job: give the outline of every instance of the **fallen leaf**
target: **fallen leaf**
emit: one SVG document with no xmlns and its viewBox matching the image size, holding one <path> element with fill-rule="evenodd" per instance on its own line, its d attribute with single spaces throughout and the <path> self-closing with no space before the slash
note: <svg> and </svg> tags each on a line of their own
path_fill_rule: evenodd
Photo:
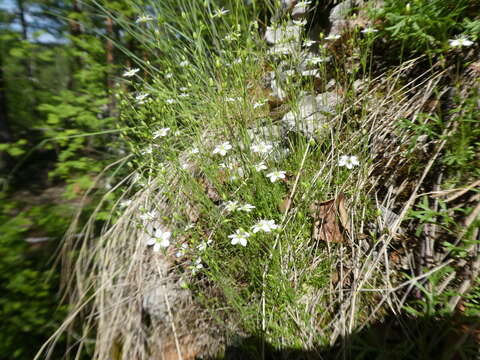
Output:
<svg viewBox="0 0 480 360">
<path fill-rule="evenodd" d="M 337 199 L 338 206 L 338 210 L 340 221 L 344 229 L 348 231 L 351 229 L 348 213 L 348 211 L 345 205 L 345 197 L 343 193 L 340 193 Z"/>
<path fill-rule="evenodd" d="M 336 199 L 332 199 L 325 202 L 319 203 L 313 203 L 310 207 L 310 211 L 314 220 L 313 237 L 316 240 L 322 240 L 328 242 L 343 242 L 344 240 L 336 215 L 337 212 L 336 207 Z"/>
</svg>

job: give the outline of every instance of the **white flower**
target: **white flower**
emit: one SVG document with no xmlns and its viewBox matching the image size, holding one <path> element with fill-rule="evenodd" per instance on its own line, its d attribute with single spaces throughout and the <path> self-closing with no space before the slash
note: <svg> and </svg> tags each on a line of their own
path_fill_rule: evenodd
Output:
<svg viewBox="0 0 480 360">
<path fill-rule="evenodd" d="M 143 23 L 154 20 L 154 19 L 151 15 L 147 15 L 145 14 L 140 16 L 136 19 L 136 23 Z"/>
<path fill-rule="evenodd" d="M 226 203 L 225 201 L 224 207 L 227 212 L 233 212 L 237 210 L 239 206 L 238 203 L 238 201 L 227 201 Z"/>
<path fill-rule="evenodd" d="M 168 133 L 170 130 L 170 128 L 161 128 L 153 133 L 153 139 L 155 139 L 159 137 L 165 137 Z"/>
<path fill-rule="evenodd" d="M 235 64 L 241 64 L 243 60 L 241 59 L 243 58 L 239 58 L 235 60 L 232 62 Z"/>
<path fill-rule="evenodd" d="M 275 220 L 260 220 L 258 223 L 253 226 L 252 227 L 253 232 L 256 233 L 260 231 L 269 232 L 270 232 L 279 228 L 279 225 L 275 224 Z"/>
<path fill-rule="evenodd" d="M 180 250 L 176 252 L 175 256 L 178 258 L 179 257 L 181 257 L 185 255 L 185 253 L 188 249 L 188 244 L 184 243 L 181 246 Z"/>
<path fill-rule="evenodd" d="M 195 275 L 197 271 L 202 269 L 204 267 L 201 261 L 201 258 L 197 258 L 192 266 L 192 275 Z"/>
<path fill-rule="evenodd" d="M 147 213 L 142 214 L 139 216 L 141 220 L 151 221 L 152 220 L 157 216 L 157 212 L 153 210 L 154 211 L 145 212 Z"/>
<path fill-rule="evenodd" d="M 270 180 L 272 183 L 279 179 L 284 179 L 285 177 L 286 172 L 284 171 L 274 171 L 266 175 Z"/>
<path fill-rule="evenodd" d="M 307 20 L 305 19 L 301 20 L 293 20 L 293 24 L 299 26 L 305 26 L 307 24 Z"/>
<path fill-rule="evenodd" d="M 450 46 L 453 47 L 464 47 L 462 46 L 468 47 L 472 45 L 473 43 L 473 41 L 469 40 L 468 37 L 464 36 L 454 39 L 449 40 Z"/>
<path fill-rule="evenodd" d="M 184 92 L 188 90 L 188 88 L 186 87 L 181 87 L 178 89 L 182 92 Z"/>
<path fill-rule="evenodd" d="M 178 95 L 180 96 L 178 97 L 187 97 L 190 95 L 186 93 L 182 93 Z"/>
<path fill-rule="evenodd" d="M 184 60 L 180 62 L 179 65 L 179 66 L 184 67 L 188 66 L 190 64 L 188 60 Z"/>
<path fill-rule="evenodd" d="M 147 241 L 147 245 L 149 246 L 153 245 L 153 251 L 156 252 L 160 251 L 161 248 L 167 248 L 170 244 L 170 242 L 171 232 L 167 231 L 164 231 L 158 228 L 155 232 L 153 237 L 148 239 Z"/>
<path fill-rule="evenodd" d="M 132 77 L 139 71 L 141 70 L 137 68 L 132 68 L 134 69 L 127 69 L 123 74 L 124 77 Z"/>
<path fill-rule="evenodd" d="M 307 62 L 308 64 L 313 65 L 318 65 L 318 64 L 327 62 L 331 59 L 328 57 L 313 57 L 307 60 Z"/>
<path fill-rule="evenodd" d="M 231 244 L 234 245 L 239 244 L 245 247 L 247 244 L 247 238 L 251 236 L 251 234 L 247 232 L 242 229 L 238 229 L 235 233 L 228 236 L 231 240 Z"/>
<path fill-rule="evenodd" d="M 228 11 L 230 10 L 223 9 L 225 8 L 222 8 L 215 10 L 212 16 L 215 18 L 216 17 L 220 17 L 225 15 L 230 12 Z"/>
<path fill-rule="evenodd" d="M 367 34 L 372 34 L 378 32 L 378 30 L 370 27 L 368 27 L 360 31 L 364 34 L 369 35 Z"/>
<path fill-rule="evenodd" d="M 239 206 L 238 209 L 240 211 L 250 212 L 256 207 L 250 204 L 246 203 L 246 204 Z"/>
<path fill-rule="evenodd" d="M 345 155 L 341 156 L 339 162 L 339 166 L 343 167 L 344 166 L 348 168 L 348 169 L 352 169 L 354 166 L 358 166 L 359 165 L 359 161 L 357 157 L 356 156 L 352 156 Z"/>
<path fill-rule="evenodd" d="M 304 43 L 304 44 L 306 47 L 310 47 L 314 45 L 317 42 L 313 40 L 306 40 Z"/>
<path fill-rule="evenodd" d="M 119 203 L 120 208 L 124 208 L 129 206 L 132 202 L 132 200 L 130 200 L 126 199 L 128 200 L 124 200 L 120 202 L 120 205 Z"/>
<path fill-rule="evenodd" d="M 326 38 L 325 36 L 325 40 L 329 41 L 330 40 L 335 40 L 340 39 L 341 35 L 339 34 L 332 34 L 328 35 Z"/>
<path fill-rule="evenodd" d="M 197 154 L 199 153 L 199 149 L 196 147 L 195 147 L 191 149 L 190 152 L 191 155 Z"/>
<path fill-rule="evenodd" d="M 273 148 L 272 144 L 268 143 L 262 141 L 262 142 L 255 144 L 251 146 L 251 150 L 256 153 L 266 154 L 270 152 Z"/>
<path fill-rule="evenodd" d="M 144 102 L 149 95 L 148 93 L 140 93 L 134 98 L 138 101 L 137 102 L 141 104 L 144 103 Z"/>
<path fill-rule="evenodd" d="M 220 163 L 219 166 L 221 168 L 232 170 L 234 169 L 234 165 L 230 163 L 229 164 L 225 163 Z"/>
<path fill-rule="evenodd" d="M 220 154 L 221 156 L 225 156 L 228 151 L 228 150 L 232 149 L 232 148 L 231 144 L 227 141 L 217 146 L 213 151 L 214 156 L 216 153 Z"/>
<path fill-rule="evenodd" d="M 267 100 L 264 100 L 257 102 L 253 104 L 253 108 L 256 109 L 264 105 L 266 105 L 264 104 L 268 101 Z"/>
<path fill-rule="evenodd" d="M 175 100 L 170 98 L 171 99 L 167 99 L 166 102 L 168 104 L 172 104 L 176 102 Z"/>
<path fill-rule="evenodd" d="M 167 73 L 164 75 L 165 79 L 169 79 L 173 77 L 173 74 L 171 73 Z"/>
<path fill-rule="evenodd" d="M 142 155 L 151 154 L 152 154 L 153 150 L 153 147 L 151 145 L 147 146 L 145 149 L 144 148 L 141 152 Z"/>
<path fill-rule="evenodd" d="M 255 170 L 258 172 L 263 171 L 261 170 L 266 170 L 267 168 L 267 167 L 264 162 L 260 162 L 260 163 L 254 165 Z"/>
<path fill-rule="evenodd" d="M 207 246 L 211 244 L 212 242 L 211 238 L 210 240 L 206 241 L 207 242 L 203 241 L 201 244 L 200 243 L 197 247 L 198 250 L 202 252 L 206 250 Z"/>
</svg>

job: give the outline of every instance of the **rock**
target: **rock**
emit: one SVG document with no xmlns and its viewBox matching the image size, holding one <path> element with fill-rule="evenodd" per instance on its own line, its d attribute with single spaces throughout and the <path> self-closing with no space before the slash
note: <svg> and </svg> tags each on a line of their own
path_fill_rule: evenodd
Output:
<svg viewBox="0 0 480 360">
<path fill-rule="evenodd" d="M 326 92 L 316 96 L 310 95 L 304 95 L 299 102 L 298 109 L 288 112 L 290 113 L 285 114 L 281 121 L 282 125 L 286 131 L 298 131 L 308 137 L 316 137 L 322 134 L 330 117 L 336 115 L 336 105 L 340 102 L 340 98 L 338 94 L 333 92 Z"/>
<path fill-rule="evenodd" d="M 267 27 L 264 38 L 267 43 L 272 45 L 277 44 L 295 43 L 298 44 L 300 43 L 301 35 L 303 30 L 302 26 L 292 24 L 288 24 L 284 26 Z"/>
<path fill-rule="evenodd" d="M 330 34 L 328 35 L 332 37 L 341 34 L 345 28 L 347 28 L 349 24 L 348 17 L 352 10 L 357 3 L 353 0 L 346 0 L 333 7 L 329 16 L 329 20 L 331 24 Z"/>
</svg>

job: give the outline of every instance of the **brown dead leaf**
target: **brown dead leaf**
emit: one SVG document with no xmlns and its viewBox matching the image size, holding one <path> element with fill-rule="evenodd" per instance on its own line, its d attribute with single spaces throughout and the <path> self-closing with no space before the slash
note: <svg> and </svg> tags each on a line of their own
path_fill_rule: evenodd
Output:
<svg viewBox="0 0 480 360">
<path fill-rule="evenodd" d="M 345 197 L 343 193 L 340 193 L 338 197 L 321 203 L 317 202 L 313 203 L 310 207 L 310 213 L 314 219 L 313 238 L 316 240 L 322 240 L 328 242 L 343 242 L 344 240 L 340 225 L 346 230 L 350 230 L 350 223 L 347 209 L 345 203 Z"/>
<path fill-rule="evenodd" d="M 314 219 L 313 238 L 316 240 L 322 240 L 328 242 L 343 242 L 344 239 L 339 226 L 336 215 L 336 208 L 335 199 L 333 199 L 320 203 L 313 203 L 310 208 L 311 213 Z"/>
</svg>

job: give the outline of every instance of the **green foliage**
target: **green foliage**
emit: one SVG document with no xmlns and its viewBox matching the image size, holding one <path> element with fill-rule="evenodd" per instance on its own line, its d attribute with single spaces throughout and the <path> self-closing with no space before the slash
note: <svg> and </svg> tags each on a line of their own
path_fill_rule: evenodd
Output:
<svg viewBox="0 0 480 360">
<path fill-rule="evenodd" d="M 384 8 L 371 12 L 374 17 L 383 21 L 383 28 L 384 34 L 388 36 L 391 41 L 397 42 L 407 57 L 411 54 L 416 55 L 423 52 L 434 53 L 440 52 L 448 45 L 447 41 L 466 29 L 462 24 L 465 18 L 465 24 L 470 24 L 468 29 L 472 29 L 472 26 L 465 17 L 469 14 L 471 9 L 474 9 L 479 6 L 475 0 L 417 0 L 406 2 L 394 0 L 386 0 Z"/>
<path fill-rule="evenodd" d="M 58 327 L 66 313 L 66 307 L 59 304 L 58 284 L 59 278 L 57 271 L 53 269 L 48 261 L 51 253 L 38 250 L 30 249 L 25 241 L 27 234 L 31 229 L 40 227 L 48 232 L 44 235 L 51 236 L 60 236 L 64 230 L 70 219 L 59 215 L 65 211 L 59 208 L 53 209 L 47 206 L 34 207 L 27 211 L 12 216 L 16 203 L 4 204 L 0 211 L 0 294 L 0 315 L 2 319 L 0 323 L 0 357 L 8 353 L 8 359 L 32 359 L 41 343 L 47 340 L 48 336 Z"/>
</svg>

